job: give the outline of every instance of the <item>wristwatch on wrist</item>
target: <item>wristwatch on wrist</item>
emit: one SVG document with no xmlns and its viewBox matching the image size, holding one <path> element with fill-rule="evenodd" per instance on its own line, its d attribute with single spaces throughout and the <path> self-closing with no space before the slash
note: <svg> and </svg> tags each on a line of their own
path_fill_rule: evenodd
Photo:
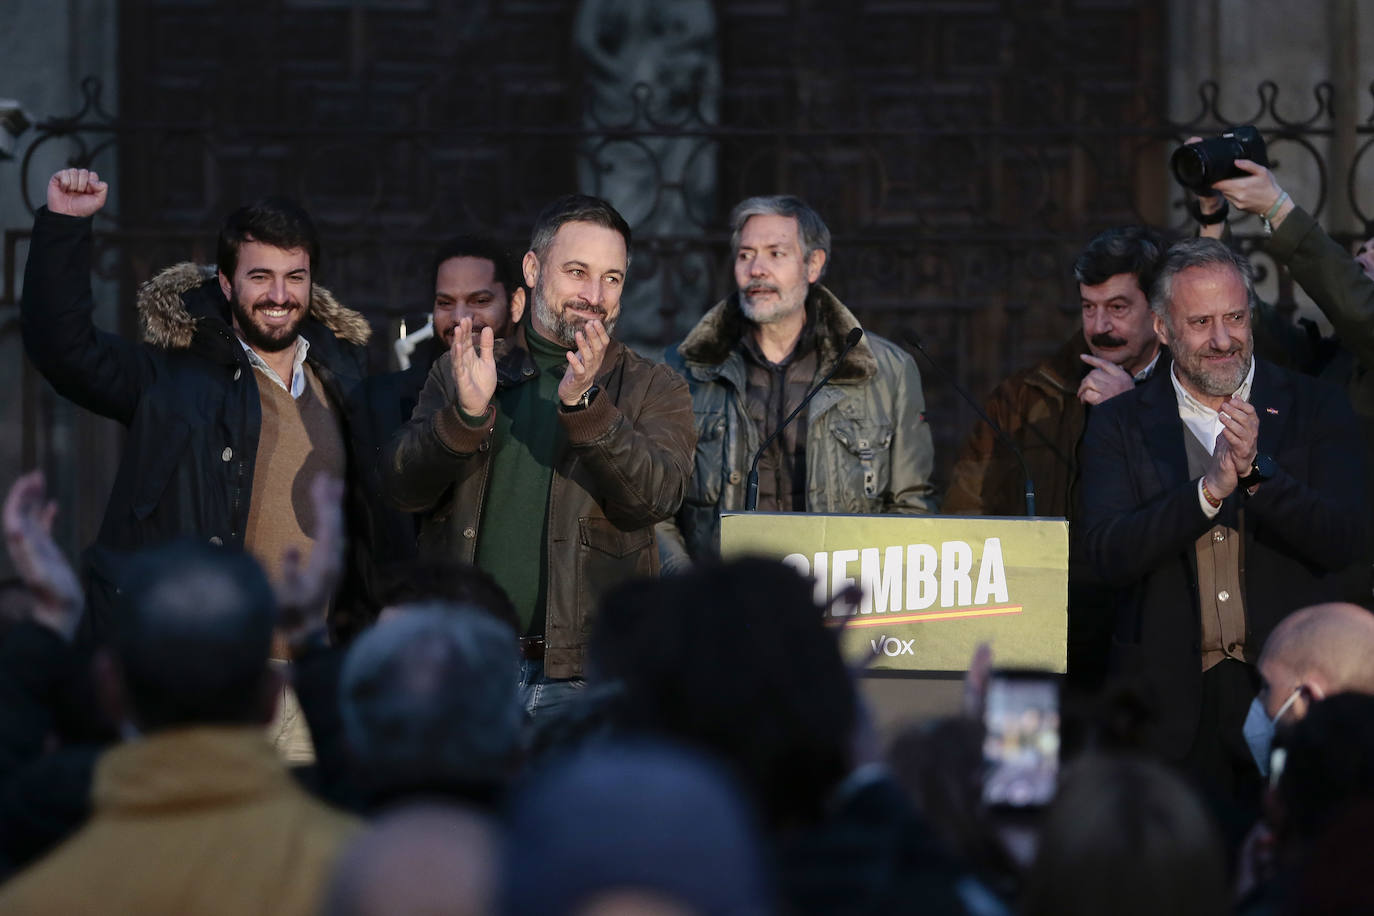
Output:
<svg viewBox="0 0 1374 916">
<path fill-rule="evenodd" d="M 584 410 L 588 408 L 600 390 L 598 385 L 591 385 L 580 397 L 573 405 L 560 405 L 563 412 L 572 412 Z"/>
<path fill-rule="evenodd" d="M 1271 479 L 1275 476 L 1278 470 L 1277 462 L 1267 453 L 1258 452 L 1256 455 L 1249 473 L 1238 480 L 1238 487 L 1248 489 Z"/>
</svg>

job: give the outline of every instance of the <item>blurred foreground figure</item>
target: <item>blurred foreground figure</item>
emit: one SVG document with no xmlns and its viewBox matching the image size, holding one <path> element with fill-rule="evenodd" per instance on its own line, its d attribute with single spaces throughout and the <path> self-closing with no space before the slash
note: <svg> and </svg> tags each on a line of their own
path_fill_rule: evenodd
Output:
<svg viewBox="0 0 1374 916">
<path fill-rule="evenodd" d="M 343 726 L 356 781 L 371 809 L 416 797 L 446 798 L 484 806 L 494 806 L 517 768 L 524 717 L 519 701 L 516 673 L 518 664 L 514 631 L 476 607 L 433 602 L 395 607 L 351 646 L 343 666 L 339 695 Z"/>
<path fill-rule="evenodd" d="M 338 862 L 322 916 L 482 916 L 492 913 L 496 876 L 497 837 L 490 822 L 461 808 L 429 803 L 404 807 L 386 815 L 348 846 Z"/>
<path fill-rule="evenodd" d="M 772 912 L 758 840 L 743 801 L 723 771 L 697 755 L 672 746 L 645 742 L 615 742 L 593 747 L 547 766 L 514 798 L 503 868 L 503 912 L 512 916 L 691 916 L 761 916 Z"/>
<path fill-rule="evenodd" d="M 1374 696 L 1345 692 L 1311 704 L 1300 721 L 1280 732 L 1275 760 L 1284 765 L 1266 802 L 1266 821 L 1247 845 L 1240 875 L 1244 893 L 1240 914 L 1368 913 L 1373 911 L 1368 884 L 1369 833 L 1365 833 L 1355 842 L 1337 842 L 1339 837 L 1353 838 L 1359 825 L 1369 826 L 1374 800 Z"/>
<path fill-rule="evenodd" d="M 966 894 L 989 896 L 942 845 L 883 766 L 860 752 L 861 719 L 856 688 L 839 652 L 836 630 L 827 626 L 810 580 L 782 563 L 755 558 L 726 563 L 707 563 L 679 576 L 628 587 L 607 598 L 592 641 L 591 662 L 599 677 L 623 682 L 619 713 L 622 727 L 632 732 L 664 735 L 715 755 L 727 765 L 758 810 L 777 870 L 785 913 L 898 913 L 918 899 L 924 914 L 966 913 Z"/>
<path fill-rule="evenodd" d="M 1258 665 L 1262 684 L 1245 722 L 1245 736 L 1259 769 L 1267 777 L 1270 771 L 1269 755 L 1276 729 L 1302 720 L 1313 704 L 1343 691 L 1374 695 L 1374 614 L 1355 604 L 1332 603 L 1303 608 L 1284 618 L 1265 643 Z"/>
<path fill-rule="evenodd" d="M 1086 757 L 1069 770 L 1043 824 L 1037 856 L 1027 880 L 1027 893 L 1021 912 L 1027 916 L 1160 916 L 1218 916 L 1228 911 L 1224 853 L 1204 807 L 1179 778 L 1160 765 L 1141 759 Z"/>
<path fill-rule="evenodd" d="M 243 553 L 187 542 L 177 542 L 133 557 L 111 647 L 99 671 L 103 699 L 129 738 L 99 758 L 92 788 L 93 812 L 88 824 L 52 853 L 0 889 L 0 912 L 69 914 L 91 912 L 234 914 L 254 912 L 314 914 L 330 867 L 342 844 L 358 829 L 355 821 L 310 798 L 296 785 L 262 733 L 281 688 L 267 660 L 277 611 L 273 593 L 259 565 Z"/>
</svg>

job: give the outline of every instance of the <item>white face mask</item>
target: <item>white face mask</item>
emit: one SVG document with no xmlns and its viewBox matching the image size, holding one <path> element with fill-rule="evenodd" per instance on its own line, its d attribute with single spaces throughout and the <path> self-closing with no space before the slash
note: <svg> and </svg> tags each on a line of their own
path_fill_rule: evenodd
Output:
<svg viewBox="0 0 1374 916">
<path fill-rule="evenodd" d="M 1301 693 L 1302 688 L 1300 684 L 1293 691 L 1272 719 L 1269 718 L 1258 696 L 1253 699 L 1243 727 L 1244 737 L 1261 775 L 1266 781 L 1270 777 L 1270 753 L 1277 724 Z"/>
</svg>

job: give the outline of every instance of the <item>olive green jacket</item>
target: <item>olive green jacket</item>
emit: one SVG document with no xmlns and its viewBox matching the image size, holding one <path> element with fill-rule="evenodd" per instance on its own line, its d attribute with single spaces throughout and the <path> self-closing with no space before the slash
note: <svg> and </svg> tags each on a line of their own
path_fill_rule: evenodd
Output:
<svg viewBox="0 0 1374 916">
<path fill-rule="evenodd" d="M 934 453 L 919 372 L 911 356 L 880 336 L 867 333 L 808 407 L 806 453 L 807 511 L 821 513 L 928 513 L 937 508 L 932 477 Z M 697 439 L 694 473 L 674 521 L 658 526 L 660 557 L 665 573 L 718 554 L 720 512 L 743 510 L 749 465 L 762 440 L 756 426 L 749 418 L 745 403 L 747 368 L 739 343 L 749 325 L 733 295 L 710 310 L 679 346 L 666 352 L 665 361 L 685 377 L 690 388 Z M 857 319 L 826 287 L 814 285 L 807 305 L 817 324 L 818 375 L 830 369 Z"/>
<path fill-rule="evenodd" d="M 1374 417 L 1374 353 L 1374 284 L 1344 247 L 1333 240 L 1305 210 L 1296 206 L 1276 229 L 1266 248 L 1278 263 L 1287 267 L 1296 283 L 1310 296 L 1332 324 L 1339 344 L 1353 355 L 1359 368 L 1348 381 L 1347 392 L 1358 415 L 1365 418 Z"/>
</svg>

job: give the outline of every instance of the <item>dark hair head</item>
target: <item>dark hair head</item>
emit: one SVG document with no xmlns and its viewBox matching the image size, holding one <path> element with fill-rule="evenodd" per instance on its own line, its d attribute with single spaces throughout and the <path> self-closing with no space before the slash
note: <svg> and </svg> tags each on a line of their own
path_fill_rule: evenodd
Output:
<svg viewBox="0 0 1374 916">
<path fill-rule="evenodd" d="M 1143 916 L 1164 913 L 1197 916 L 1227 912 L 1225 857 L 1214 826 L 1202 804 L 1178 776 L 1153 761 L 1126 757 L 1086 756 L 1065 772 L 1063 783 L 1044 820 L 1036 857 L 1026 881 L 1026 898 L 1020 911 L 1028 916 L 1087 916 L 1104 913 Z"/>
<path fill-rule="evenodd" d="M 1283 812 L 1279 834 L 1286 847 L 1313 841 L 1334 818 L 1358 799 L 1374 797 L 1374 696 L 1354 693 L 1342 693 L 1313 704 L 1305 717 L 1281 734 L 1278 744 L 1285 748 L 1285 763 L 1277 791 Z"/>
<path fill-rule="evenodd" d="M 276 618 L 275 596 L 261 567 L 253 558 L 240 551 L 184 540 L 138 553 L 129 562 L 122 581 L 123 603 L 117 614 L 113 644 L 130 704 L 140 727 L 148 731 L 179 725 L 249 723 L 260 719 L 269 651 Z"/>
<path fill-rule="evenodd" d="M 439 268 L 445 261 L 455 258 L 472 258 L 490 261 L 493 265 L 493 277 L 505 290 L 508 296 L 521 285 L 522 281 L 508 250 L 494 239 L 474 236 L 461 236 L 444 241 L 437 250 L 432 265 L 431 276 L 437 276 Z"/>
<path fill-rule="evenodd" d="M 1079 255 L 1073 266 L 1074 279 L 1085 286 L 1097 286 L 1120 274 L 1134 275 L 1142 292 L 1148 296 L 1166 246 L 1163 236 L 1154 229 L 1144 226 L 1127 226 L 1107 229 L 1094 236 Z"/>
<path fill-rule="evenodd" d="M 639 911 L 709 914 L 753 914 L 773 912 L 759 837 L 746 802 L 720 763 L 694 750 L 642 739 L 601 740 L 534 771 L 516 792 L 509 807 L 500 911 L 510 916 Z M 664 903 L 644 908 L 595 906 L 594 901 L 625 891 Z"/>
<path fill-rule="evenodd" d="M 737 204 L 730 214 L 731 250 L 737 253 L 745 223 L 753 216 L 770 215 L 789 217 L 796 220 L 803 253 L 803 262 L 808 263 L 812 252 L 819 250 L 825 254 L 819 279 L 823 278 L 829 266 L 831 247 L 831 232 L 819 214 L 798 197 L 787 195 L 749 197 Z"/>
<path fill-rule="evenodd" d="M 984 729 L 979 720 L 965 716 L 951 716 L 907 726 L 893 738 L 885 757 L 893 778 L 913 802 L 945 846 L 982 874 L 1013 875 L 1020 870 L 1007 853 L 986 805 L 982 802 Z"/>
<path fill-rule="evenodd" d="M 476 608 L 514 629 L 519 629 L 518 616 L 510 597 L 489 573 L 475 566 L 455 560 L 425 557 L 390 563 L 381 570 L 378 598 L 380 609 L 426 602 L 442 602 Z"/>
<path fill-rule="evenodd" d="M 305 210 L 294 201 L 285 197 L 273 196 L 264 198 L 234 211 L 226 218 L 218 238 L 217 261 L 219 271 L 229 278 L 233 278 L 237 263 L 239 249 L 244 242 L 254 241 L 285 250 L 304 249 L 308 254 L 312 276 L 319 271 L 320 249 L 318 234 L 313 222 Z"/>
<path fill-rule="evenodd" d="M 814 819 L 850 765 L 850 749 L 857 717 L 855 689 L 839 652 L 836 632 L 826 627 L 809 579 L 779 562 L 754 558 L 701 566 L 685 575 L 629 585 L 606 597 L 593 631 L 590 654 L 604 676 L 624 680 L 625 724 L 633 729 L 662 732 L 726 758 L 772 823 Z"/>
<path fill-rule="evenodd" d="M 571 194 L 558 199 L 546 207 L 538 216 L 531 236 L 530 249 L 543 261 L 559 229 L 565 224 L 573 222 L 587 222 L 618 232 L 624 240 L 628 257 L 631 247 L 632 235 L 630 227 L 621 214 L 608 202 L 598 197 L 582 194 Z"/>
<path fill-rule="evenodd" d="M 424 799 L 383 811 L 344 847 L 331 868 L 332 878 L 316 916 L 389 916 L 393 914 L 474 914 L 491 912 L 498 867 L 498 824 L 472 808 L 437 799 Z"/>
<path fill-rule="evenodd" d="M 1335 812 L 1330 825 L 1313 844 L 1298 867 L 1289 867 L 1299 875 L 1283 909 L 1279 910 L 1280 916 L 1347 916 L 1370 912 L 1369 863 L 1374 857 L 1374 796 L 1368 794 Z"/>
<path fill-rule="evenodd" d="M 1218 240 L 1209 238 L 1192 238 L 1178 241 L 1168 248 L 1158 267 L 1154 281 L 1149 290 L 1150 307 L 1168 324 L 1174 279 L 1185 270 L 1207 267 L 1230 268 L 1236 272 L 1245 287 L 1249 307 L 1253 310 L 1257 301 L 1254 286 L 1254 270 L 1249 260 Z"/>
<path fill-rule="evenodd" d="M 514 631 L 475 608 L 434 603 L 407 606 L 404 612 L 380 622 L 362 634 L 350 648 L 341 672 L 339 700 L 344 729 L 361 780 L 373 794 L 384 797 L 440 792 L 448 794 L 484 793 L 505 782 L 515 764 L 524 717 L 518 694 L 518 661 Z"/>
</svg>

